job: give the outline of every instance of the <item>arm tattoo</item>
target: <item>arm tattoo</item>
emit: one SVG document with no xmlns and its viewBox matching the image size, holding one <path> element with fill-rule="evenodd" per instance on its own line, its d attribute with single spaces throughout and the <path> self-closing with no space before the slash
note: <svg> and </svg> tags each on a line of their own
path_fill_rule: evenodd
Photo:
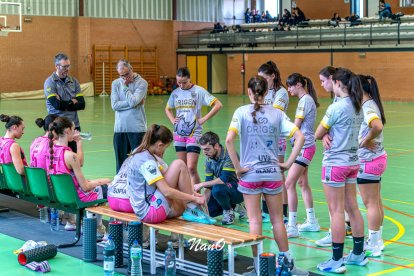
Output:
<svg viewBox="0 0 414 276">
<path fill-rule="evenodd" d="M 73 155 L 73 161 L 76 162 L 76 155 Z"/>
</svg>

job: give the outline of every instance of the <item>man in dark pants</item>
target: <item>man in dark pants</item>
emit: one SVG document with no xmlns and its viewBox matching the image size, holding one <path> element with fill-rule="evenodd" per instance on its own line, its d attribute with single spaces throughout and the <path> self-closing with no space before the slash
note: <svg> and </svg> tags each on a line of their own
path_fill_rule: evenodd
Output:
<svg viewBox="0 0 414 276">
<path fill-rule="evenodd" d="M 222 224 L 225 225 L 234 224 L 235 212 L 239 213 L 239 218 L 242 218 L 246 216 L 246 210 L 243 201 L 243 195 L 237 190 L 238 182 L 234 167 L 227 152 L 220 143 L 218 135 L 212 132 L 207 132 L 200 138 L 199 142 L 204 154 L 207 158 L 205 162 L 205 182 L 193 185 L 196 192 L 202 188 L 206 188 L 204 194 L 208 203 L 208 208 L 210 216 L 215 217 L 223 214 Z"/>
<path fill-rule="evenodd" d="M 117 64 L 117 70 L 120 77 L 112 82 L 111 99 L 111 104 L 112 108 L 115 112 L 115 121 L 113 142 L 114 146 L 116 161 L 116 171 L 117 173 L 130 152 L 139 146 L 147 129 L 147 125 L 144 104 L 148 86 L 147 82 L 138 74 L 133 72 L 133 69 L 130 63 L 126 60 L 120 60 Z"/>
<path fill-rule="evenodd" d="M 73 77 L 68 75 L 71 65 L 69 58 L 66 54 L 60 53 L 55 56 L 55 62 L 54 60 L 56 71 L 44 82 L 44 91 L 46 99 L 46 105 L 48 114 L 54 114 L 67 117 L 73 121 L 75 125 L 75 129 L 79 131 L 81 130 L 77 111 L 85 109 L 85 102 L 78 80 Z M 77 146 L 75 141 L 73 141 L 68 143 L 69 147 L 75 152 L 77 152 Z"/>
</svg>

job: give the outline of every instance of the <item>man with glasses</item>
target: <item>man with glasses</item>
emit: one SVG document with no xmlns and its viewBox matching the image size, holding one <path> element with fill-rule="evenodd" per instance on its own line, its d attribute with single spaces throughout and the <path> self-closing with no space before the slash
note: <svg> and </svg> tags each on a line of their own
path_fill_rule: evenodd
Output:
<svg viewBox="0 0 414 276">
<path fill-rule="evenodd" d="M 76 130 L 80 131 L 80 125 L 77 110 L 85 110 L 85 102 L 78 80 L 71 76 L 69 76 L 69 72 L 71 65 L 69 58 L 66 54 L 60 53 L 55 56 L 55 65 L 56 71 L 44 82 L 44 91 L 46 99 L 46 105 L 48 114 L 54 114 L 67 117 L 74 122 Z M 77 143 L 73 141 L 68 144 L 74 152 L 77 152 Z"/>
<path fill-rule="evenodd" d="M 126 60 L 119 60 L 117 64 L 117 71 L 120 77 L 112 82 L 111 97 L 111 104 L 112 108 L 115 112 L 114 136 L 113 141 L 116 160 L 116 171 L 117 173 L 130 152 L 134 149 L 139 146 L 147 129 L 146 116 L 144 106 L 148 86 L 147 81 L 142 78 L 139 74 L 133 72 L 133 69 L 130 63 Z"/>
</svg>

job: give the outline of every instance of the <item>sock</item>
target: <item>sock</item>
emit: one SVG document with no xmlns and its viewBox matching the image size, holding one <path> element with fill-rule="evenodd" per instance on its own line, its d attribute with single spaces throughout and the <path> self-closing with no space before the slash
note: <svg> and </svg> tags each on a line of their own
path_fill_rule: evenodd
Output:
<svg viewBox="0 0 414 276">
<path fill-rule="evenodd" d="M 28 268 L 34 271 L 41 272 L 41 273 L 50 272 L 51 270 L 50 266 L 47 261 L 44 261 L 40 262 L 32 262 L 28 264 L 24 265 Z"/>
<path fill-rule="evenodd" d="M 268 205 L 267 207 L 266 201 L 262 199 L 262 209 L 263 213 L 269 214 Z"/>
<path fill-rule="evenodd" d="M 191 202 L 189 202 L 188 204 L 187 202 L 187 206 L 189 209 L 193 209 L 197 208 L 197 205 L 195 203 Z"/>
<path fill-rule="evenodd" d="M 313 208 L 308 208 L 306 209 L 307 217 L 308 222 L 312 223 L 312 224 L 316 222 L 316 220 L 315 213 Z"/>
<path fill-rule="evenodd" d="M 281 256 L 282 254 L 290 261 L 292 258 L 292 256 L 289 249 L 288 251 L 282 252 L 280 252 Z"/>
<path fill-rule="evenodd" d="M 353 237 L 353 253 L 356 255 L 360 255 L 363 251 L 364 239 L 363 235 L 362 237 Z"/>
<path fill-rule="evenodd" d="M 378 231 L 380 231 L 379 236 L 379 240 L 383 239 L 382 238 L 383 228 L 383 226 L 380 226 L 380 230 Z"/>
<path fill-rule="evenodd" d="M 380 232 L 379 230 L 375 231 L 376 230 L 370 230 L 369 228 L 369 232 L 368 239 L 370 245 L 375 245 L 377 244 L 379 240 Z"/>
<path fill-rule="evenodd" d="M 283 204 L 283 213 L 284 217 L 287 217 L 288 215 L 288 204 Z"/>
<path fill-rule="evenodd" d="M 289 216 L 288 225 L 292 226 L 296 226 L 297 222 L 297 212 L 289 212 Z"/>
<path fill-rule="evenodd" d="M 339 261 L 343 257 L 343 253 L 344 243 L 334 243 L 333 241 L 332 245 L 333 255 L 332 259 L 335 261 Z"/>
</svg>

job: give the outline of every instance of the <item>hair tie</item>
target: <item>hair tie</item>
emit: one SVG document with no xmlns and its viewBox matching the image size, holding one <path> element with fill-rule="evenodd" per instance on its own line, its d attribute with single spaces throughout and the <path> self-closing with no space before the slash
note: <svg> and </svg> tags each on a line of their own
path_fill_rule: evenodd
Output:
<svg viewBox="0 0 414 276">
<path fill-rule="evenodd" d="M 155 127 L 154 125 L 155 130 L 159 130 L 160 129 L 160 125 L 156 124 L 155 123 Z"/>
</svg>

